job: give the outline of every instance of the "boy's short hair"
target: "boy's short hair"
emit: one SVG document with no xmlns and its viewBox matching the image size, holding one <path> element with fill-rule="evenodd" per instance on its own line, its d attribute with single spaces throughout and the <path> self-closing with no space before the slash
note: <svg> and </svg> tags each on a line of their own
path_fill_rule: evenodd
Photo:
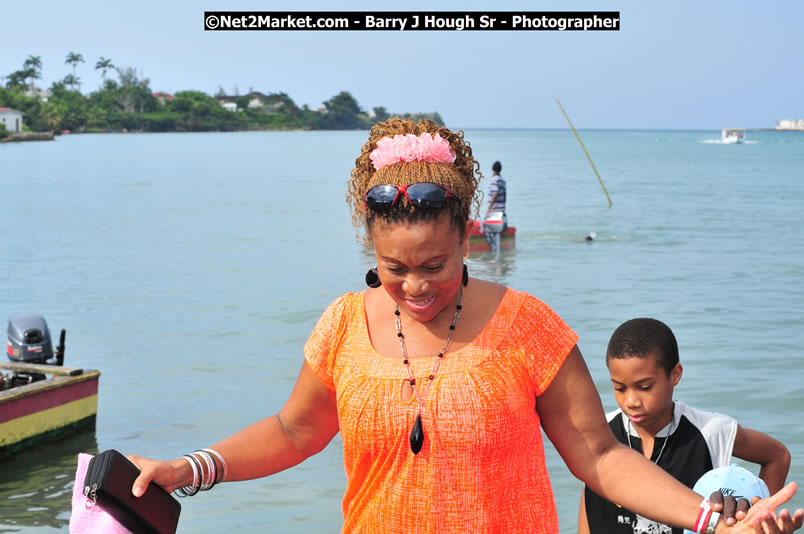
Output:
<svg viewBox="0 0 804 534">
<path fill-rule="evenodd" d="M 658 365 L 664 369 L 665 373 L 669 376 L 674 367 L 679 363 L 679 355 L 677 342 L 673 333 L 669 327 L 660 321 L 652 318 L 636 318 L 625 322 L 618 327 L 611 336 L 608 346 L 606 356 L 607 365 L 611 358 L 624 359 L 635 357 L 646 358 L 652 353 L 656 353 Z"/>
</svg>

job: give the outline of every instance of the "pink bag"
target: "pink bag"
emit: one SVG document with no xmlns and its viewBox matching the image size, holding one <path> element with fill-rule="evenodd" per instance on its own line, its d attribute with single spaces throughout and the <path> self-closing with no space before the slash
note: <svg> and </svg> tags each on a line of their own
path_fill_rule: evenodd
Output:
<svg viewBox="0 0 804 534">
<path fill-rule="evenodd" d="M 108 513 L 99 503 L 90 507 L 86 506 L 87 498 L 83 493 L 88 464 L 92 456 L 81 452 L 78 456 L 78 463 L 72 501 L 72 511 L 69 524 L 69 533 L 74 534 L 134 534 L 123 526 Z"/>
</svg>

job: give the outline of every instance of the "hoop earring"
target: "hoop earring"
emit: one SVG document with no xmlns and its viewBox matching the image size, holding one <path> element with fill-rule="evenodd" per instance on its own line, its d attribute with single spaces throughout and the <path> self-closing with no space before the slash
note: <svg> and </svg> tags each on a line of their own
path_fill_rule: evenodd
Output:
<svg viewBox="0 0 804 534">
<path fill-rule="evenodd" d="M 375 267 L 368 270 L 365 277 L 365 281 L 368 286 L 372 288 L 376 288 L 381 287 L 382 283 L 379 277 L 377 267 Z"/>
<path fill-rule="evenodd" d="M 466 264 L 464 262 L 463 267 L 462 283 L 465 288 L 468 285 L 469 279 L 468 269 Z"/>
</svg>

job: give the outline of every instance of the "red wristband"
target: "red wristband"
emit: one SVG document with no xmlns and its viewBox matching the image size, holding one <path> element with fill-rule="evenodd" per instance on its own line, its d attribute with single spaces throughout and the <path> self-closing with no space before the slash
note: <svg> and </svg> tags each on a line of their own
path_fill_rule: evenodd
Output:
<svg viewBox="0 0 804 534">
<path fill-rule="evenodd" d="M 694 531 L 703 534 L 706 528 L 708 527 L 712 512 L 709 501 L 705 499 L 701 502 L 697 519 L 696 520 L 695 527 Z"/>
</svg>

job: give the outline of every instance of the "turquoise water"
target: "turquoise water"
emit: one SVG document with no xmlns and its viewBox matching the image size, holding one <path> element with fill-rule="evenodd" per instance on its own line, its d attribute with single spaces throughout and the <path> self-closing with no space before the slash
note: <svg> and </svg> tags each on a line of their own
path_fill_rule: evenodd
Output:
<svg viewBox="0 0 804 534">
<path fill-rule="evenodd" d="M 0 532 L 66 533 L 76 452 L 116 448 L 126 453 L 170 458 L 209 444 L 278 409 L 290 391 L 302 361 L 302 345 L 322 310 L 341 292 L 360 289 L 372 258 L 356 241 L 344 197 L 346 180 L 366 132 L 252 132 L 191 134 L 70 135 L 51 142 L 0 145 L 0 224 L 4 245 L 0 260 L 0 315 L 32 310 L 44 314 L 52 330 L 67 328 L 66 364 L 102 370 L 97 431 L 23 457 L 0 468 Z M 770 433 L 787 444 L 794 458 L 789 478 L 804 483 L 804 438 L 798 424 L 804 400 L 802 361 L 804 354 L 804 203 L 804 134 L 749 131 L 750 145 L 719 145 L 719 132 L 590 131 L 580 132 L 614 201 L 611 208 L 571 131 L 467 130 L 466 134 L 485 173 L 498 158 L 509 187 L 509 221 L 518 228 L 517 249 L 496 262 L 482 254 L 469 258 L 470 272 L 535 294 L 552 306 L 580 334 L 580 343 L 607 410 L 615 407 L 602 357 L 611 331 L 628 318 L 653 315 L 669 324 L 678 336 L 685 373 L 675 396 L 701 408 L 729 413 L 745 426 Z M 323 453 L 284 473 L 262 480 L 216 487 L 215 491 L 184 501 L 179 533 L 246 532 L 338 532 L 344 480 L 340 442 L 337 437 Z M 563 532 L 574 531 L 580 487 L 548 444 L 548 460 Z M 590 231 L 598 236 L 593 243 L 582 241 Z M 804 493 L 793 504 L 804 507 Z"/>
</svg>

